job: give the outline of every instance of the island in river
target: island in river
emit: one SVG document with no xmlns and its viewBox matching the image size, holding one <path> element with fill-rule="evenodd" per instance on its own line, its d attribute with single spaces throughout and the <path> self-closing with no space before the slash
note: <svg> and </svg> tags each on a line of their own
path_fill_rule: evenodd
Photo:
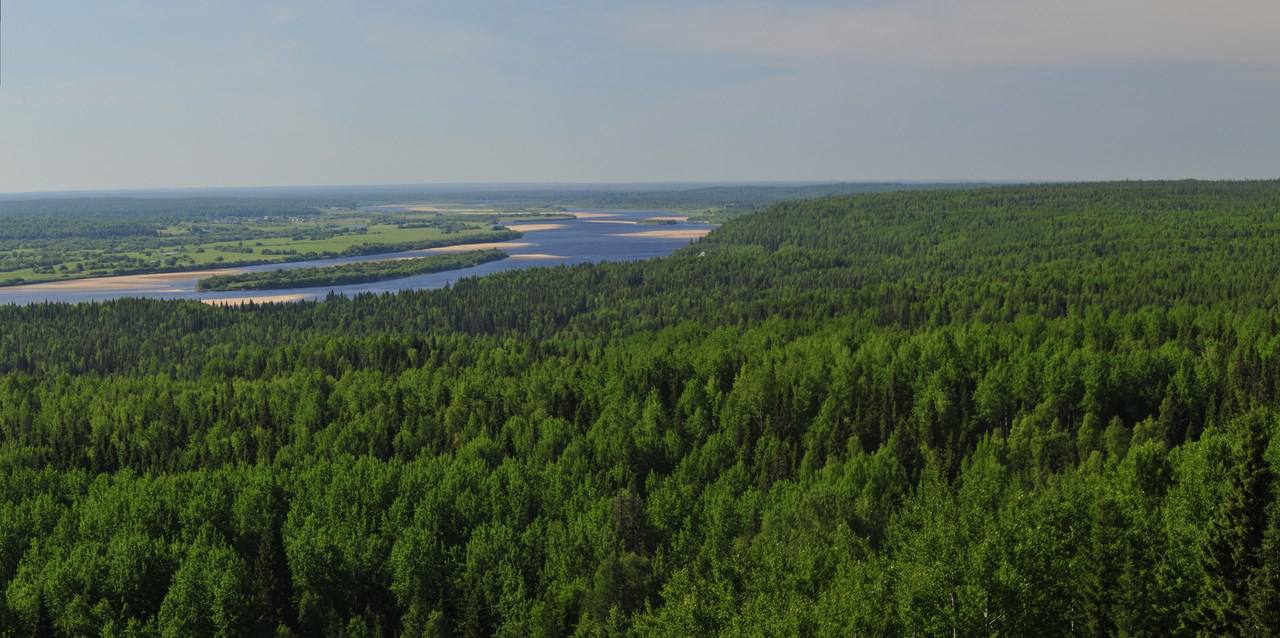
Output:
<svg viewBox="0 0 1280 638">
<path fill-rule="evenodd" d="M 507 258 L 507 253 L 492 248 L 414 258 L 394 258 L 310 268 L 249 272 L 212 276 L 197 282 L 197 291 L 232 291 L 267 290 L 356 284 L 403 278 L 412 276 L 467 268 Z"/>
<path fill-rule="evenodd" d="M 246 266 L 234 268 L 68 280 L 0 288 L 0 303 L 20 303 L 103 301 L 123 297 L 132 297 L 247 302 L 319 300 L 331 293 L 346 295 L 444 287 L 462 278 L 521 268 L 644 259 L 665 256 L 713 230 L 714 225 L 684 220 L 660 228 L 671 233 L 651 233 L 627 224 L 595 223 L 600 221 L 629 222 L 639 225 L 665 214 L 660 211 L 581 211 L 565 215 L 541 228 L 521 227 L 522 237 L 512 241 L 476 243 L 387 253 Z M 460 269 L 371 282 L 271 290 L 255 294 L 242 291 L 198 291 L 198 281 L 212 276 L 320 267 L 498 248 L 511 257 Z"/>
</svg>

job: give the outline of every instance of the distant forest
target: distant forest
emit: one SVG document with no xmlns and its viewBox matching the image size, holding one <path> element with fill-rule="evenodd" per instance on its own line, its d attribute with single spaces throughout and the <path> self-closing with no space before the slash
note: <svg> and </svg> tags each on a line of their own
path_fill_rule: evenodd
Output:
<svg viewBox="0 0 1280 638">
<path fill-rule="evenodd" d="M 183 221 L 272 216 L 279 217 L 302 217 L 318 215 L 321 207 L 328 206 L 353 205 L 351 201 L 294 199 L 88 197 L 84 198 L 56 198 L 32 200 L 0 200 L 0 240 L 21 239 L 59 239 L 138 235 L 155 236 L 157 226 Z"/>
<path fill-rule="evenodd" d="M 1277 635 L 1280 618 L 1280 182 L 1142 182 L 882 192 L 785 202 L 734 219 L 672 257 L 649 261 L 523 269 L 461 281 L 447 289 L 240 308 L 144 300 L 0 307 L 0 636 L 872 636 Z"/>
<path fill-rule="evenodd" d="M 0 197 L 0 239 L 12 234 L 10 219 L 81 219 L 144 220 L 148 222 L 168 222 L 198 218 L 230 218 L 315 215 L 322 208 L 354 208 L 366 205 L 405 203 L 424 203 L 544 208 L 585 207 L 632 209 L 714 209 L 757 210 L 780 201 L 847 194 L 924 189 L 977 187 L 972 183 L 934 183 L 854 182 L 822 184 L 766 184 L 708 185 L 650 184 L 599 186 L 578 185 L 341 187 L 311 188 L 214 189 L 188 192 L 174 191 L 99 193 L 70 196 L 55 193 Z"/>
<path fill-rule="evenodd" d="M 718 216 L 757 211 L 780 201 L 830 196 L 907 190 L 972 188 L 977 184 L 947 183 L 929 183 L 855 182 L 823 184 L 752 184 L 685 186 L 675 185 L 622 185 L 596 188 L 563 186 L 528 187 L 485 190 L 406 192 L 399 201 L 417 199 L 477 205 L 529 207 L 572 208 L 576 207 L 598 209 L 704 211 Z M 376 197 L 372 192 L 363 197 Z"/>
</svg>

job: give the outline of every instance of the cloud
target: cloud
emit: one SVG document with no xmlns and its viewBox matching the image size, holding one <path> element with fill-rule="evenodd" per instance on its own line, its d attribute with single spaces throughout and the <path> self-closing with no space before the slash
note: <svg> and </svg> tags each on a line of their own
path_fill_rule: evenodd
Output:
<svg viewBox="0 0 1280 638">
<path fill-rule="evenodd" d="M 1193 62 L 1280 65 L 1280 2 L 1269 0 L 907 0 L 841 7 L 772 3 L 728 3 L 662 10 L 640 9 L 625 16 L 631 35 L 677 49 L 787 59 L 825 58 L 946 65 L 1096 65 L 1142 63 Z"/>
</svg>

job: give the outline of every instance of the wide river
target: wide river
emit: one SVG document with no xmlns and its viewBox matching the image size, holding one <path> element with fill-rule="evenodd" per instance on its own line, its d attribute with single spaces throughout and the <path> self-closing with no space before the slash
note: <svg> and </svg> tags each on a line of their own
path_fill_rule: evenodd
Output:
<svg viewBox="0 0 1280 638">
<path fill-rule="evenodd" d="M 354 285 L 229 292 L 196 292 L 196 282 L 210 274 L 175 273 L 79 280 L 5 287 L 0 287 L 0 303 L 26 304 L 44 302 L 68 302 L 101 301 L 124 297 L 200 300 L 213 303 L 239 302 L 248 299 L 267 301 L 322 298 L 331 292 L 346 295 L 444 287 L 462 278 L 485 275 L 506 270 L 611 261 L 638 260 L 668 255 L 714 227 L 707 224 L 683 221 L 670 225 L 639 224 L 642 220 L 670 214 L 659 211 L 592 211 L 579 218 L 564 220 L 530 219 L 529 224 L 556 226 L 548 229 L 526 231 L 521 239 L 491 245 L 502 249 L 513 257 L 469 268 Z M 440 251 L 429 250 L 304 261 L 243 267 L 238 271 L 258 271 L 302 268 L 427 255 Z M 519 229 L 522 224 L 513 222 L 511 226 Z"/>
</svg>

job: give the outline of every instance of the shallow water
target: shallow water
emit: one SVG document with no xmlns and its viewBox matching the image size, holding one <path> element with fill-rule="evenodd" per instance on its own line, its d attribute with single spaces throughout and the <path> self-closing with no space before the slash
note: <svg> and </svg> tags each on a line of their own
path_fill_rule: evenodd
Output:
<svg viewBox="0 0 1280 638">
<path fill-rule="evenodd" d="M 247 299 L 299 295 L 305 299 L 322 298 L 331 292 L 346 295 L 368 292 L 391 292 L 409 289 L 427 289 L 443 287 L 465 277 L 484 275 L 508 270 L 547 266 L 645 259 L 667 255 L 691 242 L 689 238 L 625 237 L 618 234 L 658 230 L 684 231 L 710 229 L 711 225 L 684 221 L 674 225 L 640 225 L 602 222 L 620 222 L 637 221 L 658 215 L 671 214 L 658 211 L 609 212 L 609 217 L 556 221 L 562 228 L 524 233 L 523 238 L 503 243 L 529 245 L 503 249 L 514 257 L 469 268 L 389 280 L 341 286 L 225 292 L 197 292 L 195 288 L 200 276 L 181 277 L 177 275 L 163 282 L 150 282 L 133 287 L 108 290 L 34 290 L 24 286 L 0 287 L 0 303 L 17 303 L 101 301 L 124 297 L 209 300 L 222 299 Z M 242 267 L 243 271 L 263 271 L 304 268 L 403 257 L 416 257 L 432 254 L 428 251 L 401 252 Z M 550 255 L 556 258 L 520 259 L 519 255 Z"/>
</svg>

